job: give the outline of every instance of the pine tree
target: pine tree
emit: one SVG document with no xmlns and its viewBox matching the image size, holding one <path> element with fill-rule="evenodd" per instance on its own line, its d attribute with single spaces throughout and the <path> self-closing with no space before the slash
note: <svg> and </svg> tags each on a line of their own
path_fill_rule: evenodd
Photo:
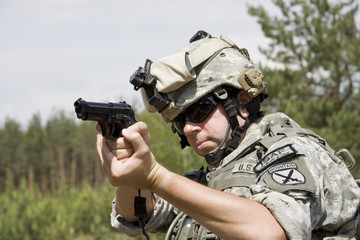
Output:
<svg viewBox="0 0 360 240">
<path fill-rule="evenodd" d="M 261 53 L 265 55 L 267 62 L 262 64 L 265 77 L 269 84 L 268 90 L 271 101 L 267 107 L 287 113 L 305 127 L 310 128 L 324 137 L 336 149 L 344 147 L 349 148 L 355 157 L 360 161 L 360 150 L 357 143 L 360 135 L 360 109 L 358 105 L 359 96 L 360 68 L 359 60 L 360 52 L 360 32 L 355 20 L 359 5 L 357 1 L 353 0 L 330 1 L 326 0 L 292 0 L 286 1 L 274 0 L 272 1 L 279 11 L 271 16 L 263 7 L 249 7 L 249 14 L 256 17 L 261 26 L 264 34 L 270 40 L 270 44 L 259 48 Z"/>
<path fill-rule="evenodd" d="M 24 134 L 21 129 L 20 124 L 15 120 L 7 118 L 3 129 L 0 129 L 0 192 L 4 191 L 6 179 L 10 173 L 13 177 L 15 186 L 18 186 L 20 177 L 23 173 L 25 168 L 25 162 L 23 158 L 24 153 L 23 148 L 23 141 L 22 141 Z"/>
<path fill-rule="evenodd" d="M 44 158 L 44 153 L 45 147 L 44 149 L 45 138 L 43 128 L 41 124 L 41 119 L 39 113 L 33 115 L 26 133 L 24 137 L 24 143 L 25 153 L 23 157 L 26 161 L 26 167 L 28 175 L 27 176 L 28 182 L 28 186 L 31 192 L 33 190 L 35 182 L 39 182 L 42 189 L 44 193 L 47 191 L 47 176 L 46 172 L 47 172 L 46 162 Z"/>
</svg>

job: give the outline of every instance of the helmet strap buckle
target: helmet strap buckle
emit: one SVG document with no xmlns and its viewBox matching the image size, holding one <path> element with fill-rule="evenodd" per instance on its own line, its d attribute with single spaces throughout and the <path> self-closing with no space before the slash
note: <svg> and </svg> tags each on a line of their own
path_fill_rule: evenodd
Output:
<svg viewBox="0 0 360 240">
<path fill-rule="evenodd" d="M 246 130 L 242 127 L 238 126 L 232 131 L 231 138 L 229 140 L 228 144 L 227 144 L 225 152 L 226 154 L 227 155 L 234 151 L 239 145 L 239 143 L 245 131 Z"/>
</svg>

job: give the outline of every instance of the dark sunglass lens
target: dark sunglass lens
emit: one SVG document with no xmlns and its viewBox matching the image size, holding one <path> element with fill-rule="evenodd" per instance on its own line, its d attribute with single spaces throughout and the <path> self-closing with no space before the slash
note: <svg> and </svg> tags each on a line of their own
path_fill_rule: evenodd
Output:
<svg viewBox="0 0 360 240">
<path fill-rule="evenodd" d="M 215 107 L 217 103 L 212 97 L 210 97 L 205 99 L 201 100 L 188 108 L 185 112 L 176 117 L 173 121 L 173 125 L 175 128 L 179 133 L 183 133 L 183 130 L 185 126 L 186 121 L 192 122 L 195 123 L 199 123 L 203 121 L 213 110 Z"/>
<path fill-rule="evenodd" d="M 211 102 L 205 102 L 197 104 L 191 110 L 191 111 L 187 117 L 190 119 L 188 120 L 195 123 L 199 123 L 203 121 L 211 112 L 214 106 L 213 106 Z"/>
</svg>

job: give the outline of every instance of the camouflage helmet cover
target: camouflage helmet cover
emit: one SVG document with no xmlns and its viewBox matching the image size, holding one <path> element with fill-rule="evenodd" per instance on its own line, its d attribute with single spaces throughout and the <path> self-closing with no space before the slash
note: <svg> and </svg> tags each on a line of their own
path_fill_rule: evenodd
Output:
<svg viewBox="0 0 360 240">
<path fill-rule="evenodd" d="M 156 87 L 159 92 L 167 94 L 171 102 L 168 107 L 161 111 L 162 116 L 166 122 L 172 121 L 178 114 L 204 96 L 212 92 L 220 86 L 228 86 L 246 90 L 250 97 L 255 97 L 266 89 L 266 84 L 262 79 L 262 74 L 258 68 L 252 63 L 246 49 L 240 49 L 230 40 L 224 37 L 217 38 L 212 37 L 201 39 L 189 44 L 177 53 L 171 55 L 154 62 L 151 66 L 151 73 L 157 80 Z M 142 90 L 143 95 L 143 99 L 148 111 L 152 112 L 156 109 L 145 102 L 147 98 Z"/>
</svg>

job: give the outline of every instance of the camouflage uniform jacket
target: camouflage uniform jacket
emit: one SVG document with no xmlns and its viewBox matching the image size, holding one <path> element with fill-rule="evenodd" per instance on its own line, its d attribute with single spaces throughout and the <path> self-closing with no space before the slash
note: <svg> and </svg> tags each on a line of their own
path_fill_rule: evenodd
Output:
<svg viewBox="0 0 360 240">
<path fill-rule="evenodd" d="M 297 123 L 282 113 L 274 113 L 266 115 L 250 126 L 245 137 L 237 149 L 222 160 L 218 166 L 208 166 L 208 172 L 206 176 L 208 186 L 225 192 L 252 199 L 264 205 L 269 209 L 285 231 L 289 239 L 335 239 L 340 236 L 344 239 L 356 239 L 359 220 L 358 211 L 360 203 L 360 190 L 343 161 L 333 153 L 324 140 L 306 129 L 302 129 Z M 153 214 L 145 229 L 150 232 L 163 231 L 167 229 L 179 211 L 163 199 L 156 196 L 156 204 Z M 115 212 L 114 207 L 111 216 L 111 222 L 113 227 L 129 235 L 134 236 L 142 233 L 141 229 L 135 224 L 128 222 Z M 203 234 L 203 238 L 193 233 L 195 220 L 188 224 L 186 231 L 190 232 L 185 239 L 220 239 L 204 229 L 200 232 L 198 227 L 195 232 Z M 176 226 L 179 231 L 183 227 Z M 181 225 L 186 225 L 185 220 Z"/>
</svg>

